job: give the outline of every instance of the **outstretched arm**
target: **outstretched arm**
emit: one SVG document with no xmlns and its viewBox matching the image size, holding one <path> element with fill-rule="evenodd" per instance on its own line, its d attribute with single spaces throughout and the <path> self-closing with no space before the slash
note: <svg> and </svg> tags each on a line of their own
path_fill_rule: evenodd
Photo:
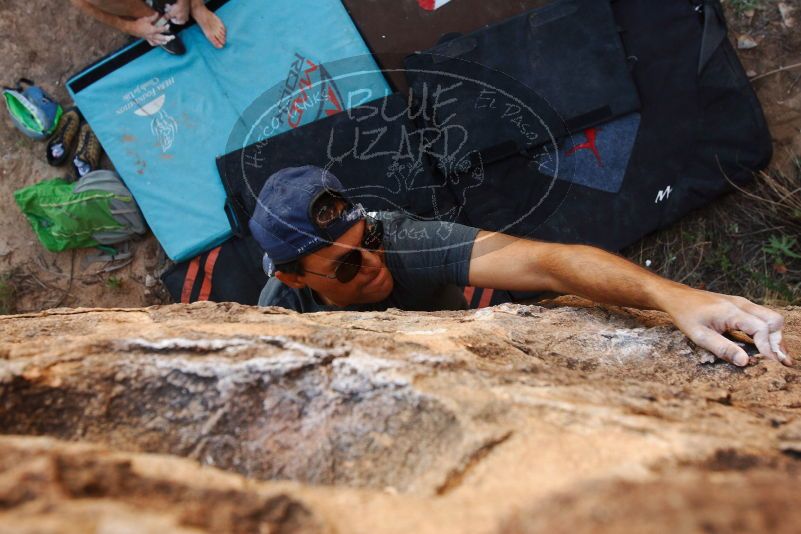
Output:
<svg viewBox="0 0 801 534">
<path fill-rule="evenodd" d="M 747 365 L 748 357 L 744 350 L 721 335 L 728 330 L 740 330 L 752 336 L 760 352 L 767 357 L 792 365 L 782 341 L 783 316 L 743 298 L 697 290 L 661 277 L 620 257 L 597 248 L 580 245 L 564 245 L 520 239 L 502 234 L 483 231 L 477 235 L 470 262 L 469 281 L 472 286 L 521 291 L 547 291 L 578 295 L 600 303 L 663 311 L 669 314 L 677 326 L 694 342 L 722 359 L 738 365 Z"/>
</svg>

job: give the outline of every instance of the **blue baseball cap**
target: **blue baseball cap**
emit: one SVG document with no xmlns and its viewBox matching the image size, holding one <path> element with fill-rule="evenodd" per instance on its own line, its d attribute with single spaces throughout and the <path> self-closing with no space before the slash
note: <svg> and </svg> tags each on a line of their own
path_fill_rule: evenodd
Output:
<svg viewBox="0 0 801 534">
<path fill-rule="evenodd" d="M 321 194 L 328 193 L 344 198 L 342 183 L 331 173 L 314 165 L 281 169 L 269 177 L 259 194 L 255 211 L 249 222 L 249 229 L 265 253 L 263 264 L 265 271 L 270 275 L 274 265 L 296 260 L 303 256 L 330 245 L 363 217 L 364 211 L 360 205 L 350 206 L 342 216 L 338 217 L 323 229 L 318 227 L 311 218 L 311 205 Z"/>
</svg>

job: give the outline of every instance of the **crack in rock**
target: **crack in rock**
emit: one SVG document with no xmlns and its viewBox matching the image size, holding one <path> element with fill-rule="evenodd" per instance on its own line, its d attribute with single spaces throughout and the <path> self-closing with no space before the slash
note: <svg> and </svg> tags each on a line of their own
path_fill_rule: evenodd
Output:
<svg viewBox="0 0 801 534">
<path fill-rule="evenodd" d="M 468 474 L 473 470 L 495 450 L 500 445 L 507 441 L 514 434 L 511 430 L 499 436 L 487 440 L 468 454 L 457 467 L 451 470 L 447 475 L 445 479 L 436 489 L 436 494 L 441 496 L 449 493 L 461 486 Z"/>
<path fill-rule="evenodd" d="M 7 403 L 0 410 L 0 423 L 8 432 L 52 435 L 60 438 L 93 440 L 126 450 L 140 450 L 178 454 L 258 479 L 290 479 L 318 483 L 379 487 L 393 485 L 403 491 L 424 473 L 447 467 L 440 462 L 452 449 L 462 447 L 462 426 L 455 414 L 437 399 L 412 387 L 416 364 L 377 356 L 347 347 L 319 348 L 278 336 L 262 336 L 257 338 L 193 339 L 178 337 L 158 340 L 126 339 L 117 345 L 127 351 L 145 351 L 145 355 L 129 354 L 99 367 L 86 360 L 56 387 L 17 376 L 7 383 L 8 398 L 26 402 L 24 410 Z M 263 354 L 266 347 L 278 347 L 278 352 Z"/>
</svg>

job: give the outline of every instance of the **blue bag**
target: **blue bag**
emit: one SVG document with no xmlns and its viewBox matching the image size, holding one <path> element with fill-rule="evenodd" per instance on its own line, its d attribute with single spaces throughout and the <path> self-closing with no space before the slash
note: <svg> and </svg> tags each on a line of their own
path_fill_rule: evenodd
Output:
<svg viewBox="0 0 801 534">
<path fill-rule="evenodd" d="M 26 135 L 37 140 L 47 139 L 53 132 L 57 126 L 63 111 L 60 105 L 41 88 L 28 79 L 20 78 L 17 83 L 16 87 L 4 87 L 3 94 L 6 106 L 16 127 Z M 22 85 L 27 85 L 26 89 Z"/>
</svg>

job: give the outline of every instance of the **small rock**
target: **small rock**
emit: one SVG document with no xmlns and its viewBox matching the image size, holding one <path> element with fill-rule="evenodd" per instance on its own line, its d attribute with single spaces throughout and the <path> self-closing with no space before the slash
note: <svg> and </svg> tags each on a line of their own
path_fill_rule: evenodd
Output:
<svg viewBox="0 0 801 534">
<path fill-rule="evenodd" d="M 714 364 L 716 360 L 715 355 L 708 351 L 703 349 L 699 351 L 701 358 L 701 364 Z"/>
<path fill-rule="evenodd" d="M 778 435 L 779 441 L 779 447 L 783 452 L 796 453 L 801 453 L 801 418 L 788 423 Z"/>
<path fill-rule="evenodd" d="M 795 23 L 794 19 L 791 15 L 795 8 L 783 2 L 779 2 L 778 7 L 782 19 L 784 27 L 790 28 L 794 27 Z"/>
<path fill-rule="evenodd" d="M 145 287 L 150 288 L 154 287 L 156 284 L 156 280 L 152 275 L 148 274 L 147 273 L 145 280 Z"/>
<path fill-rule="evenodd" d="M 738 49 L 745 49 L 743 50 L 752 49 L 757 47 L 757 42 L 750 36 L 746 34 L 743 34 L 738 37 L 737 43 Z"/>
<path fill-rule="evenodd" d="M 0 241 L 0 257 L 4 257 L 12 252 L 11 248 L 8 244 L 8 243 L 4 241 Z"/>
<path fill-rule="evenodd" d="M 800 419 L 796 419 L 786 424 L 778 436 L 779 440 L 797 442 L 801 445 L 801 417 Z"/>
<path fill-rule="evenodd" d="M 753 70 L 748 70 L 746 73 L 747 77 L 750 78 L 757 76 L 757 72 Z"/>
</svg>

